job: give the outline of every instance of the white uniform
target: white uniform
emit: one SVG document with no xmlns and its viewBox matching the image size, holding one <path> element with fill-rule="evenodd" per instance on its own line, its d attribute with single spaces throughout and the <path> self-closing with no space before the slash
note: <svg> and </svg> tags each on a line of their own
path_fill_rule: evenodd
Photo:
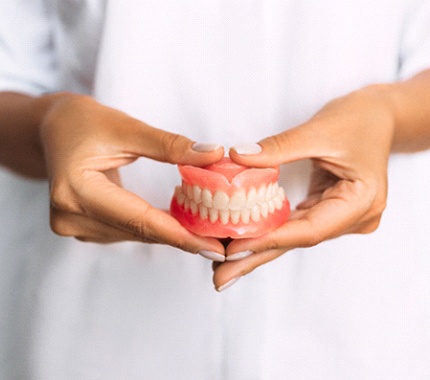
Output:
<svg viewBox="0 0 430 380">
<path fill-rule="evenodd" d="M 349 235 L 309 249 L 297 249 L 253 272 L 220 295 L 213 290 L 210 261 L 168 247 L 129 243 L 98 245 L 55 236 L 49 229 L 47 184 L 18 178 L 3 170 L 0 177 L 0 378 L 26 380 L 164 379 L 395 380 L 430 379 L 430 153 L 392 156 L 389 170 L 390 182 L 388 206 L 379 229 L 371 235 Z M 368 84 L 404 79 L 430 66 L 430 1 L 330 1 L 223 1 L 121 1 L 37 0 L 4 0 L 0 2 L 0 88 L 37 94 L 62 89 L 90 93 L 103 103 L 122 110 L 159 128 L 181 133 L 197 141 L 211 141 L 227 146 L 252 142 L 303 122 L 329 100 Z M 166 208 L 179 177 L 175 166 L 142 160 L 122 170 L 126 186 L 158 207 Z M 297 163 L 282 168 L 282 183 L 293 204 L 304 197 L 309 175 L 309 163 Z"/>
</svg>

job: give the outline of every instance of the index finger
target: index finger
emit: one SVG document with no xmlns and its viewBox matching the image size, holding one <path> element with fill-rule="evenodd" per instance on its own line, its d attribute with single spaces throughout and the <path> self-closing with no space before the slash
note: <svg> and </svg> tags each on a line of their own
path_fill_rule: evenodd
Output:
<svg viewBox="0 0 430 380">
<path fill-rule="evenodd" d="M 201 237 L 193 234 L 181 226 L 178 221 L 165 212 L 153 207 L 143 199 L 107 180 L 103 173 L 94 171 L 85 175 L 85 183 L 80 186 L 81 207 L 85 208 L 85 213 L 105 223 L 135 234 L 144 238 L 173 246 L 192 253 L 197 253 L 204 249 L 224 255 L 224 248 L 220 242 L 213 238 Z"/>
</svg>

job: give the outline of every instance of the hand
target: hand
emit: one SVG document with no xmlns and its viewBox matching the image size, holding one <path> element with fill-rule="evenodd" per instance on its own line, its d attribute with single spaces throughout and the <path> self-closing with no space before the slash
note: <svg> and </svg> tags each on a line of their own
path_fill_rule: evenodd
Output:
<svg viewBox="0 0 430 380">
<path fill-rule="evenodd" d="M 216 239 L 199 237 L 190 233 L 166 212 L 156 209 L 136 195 L 122 188 L 118 168 L 134 161 L 141 156 L 164 162 L 189 164 L 198 166 L 210 164 L 220 159 L 223 155 L 223 148 L 214 146 L 204 146 L 193 150 L 193 142 L 184 137 L 153 128 L 121 112 L 104 106 L 88 97 L 70 94 L 52 95 L 48 102 L 49 106 L 40 127 L 40 137 L 45 157 L 50 185 L 51 207 L 51 226 L 55 233 L 65 236 L 74 236 L 80 240 L 105 243 L 126 240 L 135 240 L 150 243 L 164 243 L 190 252 L 211 251 L 224 256 L 224 247 Z"/>
<path fill-rule="evenodd" d="M 386 203 L 387 187 L 387 167 L 394 130 L 394 122 L 388 106 L 377 95 L 372 89 L 368 88 L 331 102 L 306 123 L 286 132 L 265 139 L 258 143 L 262 150 L 258 154 L 258 145 L 248 150 L 251 154 L 234 148 L 230 150 L 230 157 L 240 164 L 259 167 L 274 166 L 302 159 L 312 159 L 313 169 L 307 198 L 292 213 L 290 220 L 280 228 L 259 238 L 233 240 L 226 249 L 227 261 L 223 263 L 214 265 L 214 285 L 220 291 L 258 267 L 297 247 L 309 247 L 347 233 L 369 233 L 377 228 Z M 235 261 L 229 261 L 228 257 L 234 254 L 248 257 Z"/>
</svg>

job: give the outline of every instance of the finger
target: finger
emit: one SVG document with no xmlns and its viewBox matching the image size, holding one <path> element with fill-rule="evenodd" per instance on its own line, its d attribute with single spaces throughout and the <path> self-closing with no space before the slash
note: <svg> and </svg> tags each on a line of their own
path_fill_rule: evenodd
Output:
<svg viewBox="0 0 430 380">
<path fill-rule="evenodd" d="M 130 119 L 134 121 L 132 123 L 128 117 L 128 128 L 126 134 L 118 127 L 118 141 L 122 141 L 127 140 L 127 149 L 140 156 L 144 156 L 159 161 L 175 164 L 185 164 L 197 166 L 203 166 L 208 165 L 221 159 L 224 155 L 224 150 L 222 146 L 216 144 L 204 143 L 196 143 L 184 136 L 155 128 L 135 119 Z"/>
<path fill-rule="evenodd" d="M 109 243 L 125 241 L 139 241 L 147 243 L 156 243 L 155 241 L 148 239 L 143 239 L 139 236 L 87 217 L 83 215 L 62 212 L 51 207 L 50 221 L 52 230 L 58 235 L 68 237 L 74 237 L 81 241 L 101 243 Z"/>
<path fill-rule="evenodd" d="M 294 128 L 276 135 L 268 137 L 255 144 L 232 147 L 229 152 L 231 159 L 240 164 L 248 166 L 261 167 L 277 166 L 281 164 L 307 158 L 323 157 L 327 151 L 324 147 L 323 136 L 319 136 L 318 129 L 309 124 L 304 126 Z"/>
<path fill-rule="evenodd" d="M 345 181 L 341 181 L 332 189 L 325 194 L 321 201 L 309 209 L 296 211 L 287 223 L 278 229 L 258 238 L 235 240 L 229 244 L 226 251 L 227 261 L 229 256 L 246 251 L 260 252 L 275 249 L 287 250 L 298 247 L 307 247 L 314 246 L 325 240 L 331 239 L 347 232 L 359 232 L 366 217 L 366 213 L 370 207 L 370 202 L 366 197 L 365 187 L 358 189 L 362 186 Z"/>
<path fill-rule="evenodd" d="M 135 235 L 144 241 L 148 240 L 170 245 L 192 253 L 197 253 L 203 250 L 213 252 L 224 255 L 224 246 L 216 239 L 197 236 L 191 233 L 180 225 L 178 221 L 166 213 L 149 205 L 146 201 L 134 194 L 117 186 L 106 179 L 101 172 L 85 172 L 84 181 L 79 187 L 79 198 L 86 215 Z"/>
<path fill-rule="evenodd" d="M 243 276 L 248 274 L 258 267 L 267 263 L 277 258 L 284 253 L 284 250 L 277 249 L 279 250 L 271 250 L 258 253 L 237 261 L 228 261 L 220 263 L 213 267 L 214 272 L 213 279 L 214 286 L 217 291 L 222 291 L 229 287 L 239 280 Z"/>
</svg>

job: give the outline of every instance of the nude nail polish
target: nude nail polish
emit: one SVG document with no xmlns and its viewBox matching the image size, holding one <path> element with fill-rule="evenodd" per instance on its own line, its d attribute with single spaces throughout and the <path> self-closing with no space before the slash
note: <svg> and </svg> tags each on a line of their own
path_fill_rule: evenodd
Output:
<svg viewBox="0 0 430 380">
<path fill-rule="evenodd" d="M 225 260 L 225 256 L 216 252 L 211 251 L 207 250 L 202 250 L 198 252 L 198 254 L 207 259 L 213 261 L 220 262 L 224 262 Z"/>
<path fill-rule="evenodd" d="M 241 277 L 239 276 L 240 277 L 236 277 L 230 280 L 223 285 L 215 289 L 219 292 L 221 292 L 230 287 L 238 281 Z"/>
<path fill-rule="evenodd" d="M 240 145 L 232 147 L 233 151 L 234 149 L 236 153 L 242 155 L 255 155 L 261 153 L 262 149 L 260 145 L 255 143 L 255 144 Z"/>
<path fill-rule="evenodd" d="M 192 145 L 192 150 L 203 153 L 207 152 L 211 152 L 216 150 L 220 148 L 221 146 L 217 144 L 207 143 L 201 143 L 197 142 Z"/>
<path fill-rule="evenodd" d="M 228 261 L 236 261 L 247 257 L 253 254 L 255 252 L 251 250 L 247 250 L 245 251 L 240 252 L 227 256 L 226 259 Z"/>
</svg>

